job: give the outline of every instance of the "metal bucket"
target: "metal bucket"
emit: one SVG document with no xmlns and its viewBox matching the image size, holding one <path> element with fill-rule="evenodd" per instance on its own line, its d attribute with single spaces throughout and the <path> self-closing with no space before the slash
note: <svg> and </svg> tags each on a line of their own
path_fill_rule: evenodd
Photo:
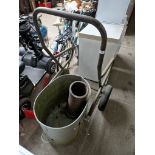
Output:
<svg viewBox="0 0 155 155">
<path fill-rule="evenodd" d="M 88 102 L 88 100 L 91 94 L 91 89 L 88 82 L 83 78 L 81 76 L 75 75 L 71 75 L 67 74 L 69 75 L 63 75 L 59 77 L 54 80 L 44 89 L 41 92 L 37 97 L 35 101 L 33 109 L 35 117 L 37 121 L 40 125 L 43 130 L 43 132 L 46 136 L 50 142 L 53 142 L 57 144 L 63 144 L 68 143 L 74 139 L 77 134 L 79 127 L 79 125 L 82 120 L 86 114 L 87 110 Z M 87 101 L 84 107 L 81 112 L 77 118 L 72 118 L 68 117 L 65 113 L 65 108 L 68 100 L 69 92 L 69 88 L 71 84 L 76 81 L 80 81 L 84 82 L 87 86 L 88 90 L 88 93 L 86 101 Z"/>
</svg>

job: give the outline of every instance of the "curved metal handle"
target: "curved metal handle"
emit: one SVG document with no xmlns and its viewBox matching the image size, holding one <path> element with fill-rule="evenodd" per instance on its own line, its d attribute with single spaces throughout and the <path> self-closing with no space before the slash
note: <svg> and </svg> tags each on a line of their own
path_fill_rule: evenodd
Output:
<svg viewBox="0 0 155 155">
<path fill-rule="evenodd" d="M 42 45 L 42 46 L 53 59 L 59 64 L 55 58 L 50 52 L 46 46 L 40 32 L 38 23 L 37 22 L 37 16 L 39 13 L 43 13 L 57 16 L 69 19 L 70 20 L 76 20 L 80 22 L 83 22 L 91 24 L 97 28 L 101 35 L 101 44 L 100 48 L 101 52 L 99 54 L 99 58 L 97 67 L 98 73 L 99 87 L 101 87 L 101 71 L 103 62 L 104 54 L 106 48 L 107 40 L 107 34 L 105 29 L 103 25 L 96 19 L 92 17 L 84 15 L 81 15 L 73 13 L 69 13 L 67 12 L 54 9 L 45 8 L 41 7 L 40 7 L 36 9 L 35 10 L 33 14 L 33 19 L 35 27 Z M 60 65 L 59 65 L 60 67 L 62 66 Z"/>
<path fill-rule="evenodd" d="M 44 13 L 57 16 L 65 18 L 72 20 L 75 20 L 91 24 L 95 26 L 98 30 L 100 32 L 102 41 L 101 40 L 101 45 L 100 49 L 101 51 L 105 51 L 106 47 L 107 39 L 107 34 L 105 29 L 101 23 L 96 19 L 92 17 L 84 15 L 74 14 L 76 13 L 70 13 L 63 11 L 52 9 L 41 7 L 40 7 L 36 9 L 35 10 L 33 14 L 33 19 L 36 29 L 37 27 L 37 32 L 40 33 L 38 24 L 37 23 L 37 15 L 40 13 Z M 43 40 L 44 39 L 40 38 L 41 42 L 43 42 Z"/>
</svg>

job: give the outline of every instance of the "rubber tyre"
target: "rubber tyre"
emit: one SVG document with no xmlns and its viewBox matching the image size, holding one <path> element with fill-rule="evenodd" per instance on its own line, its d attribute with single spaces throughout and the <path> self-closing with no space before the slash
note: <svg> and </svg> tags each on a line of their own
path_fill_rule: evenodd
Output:
<svg viewBox="0 0 155 155">
<path fill-rule="evenodd" d="M 104 111 L 106 107 L 110 96 L 112 91 L 112 86 L 111 85 L 107 85 L 104 90 L 103 93 L 103 94 L 100 99 L 99 102 L 98 108 L 100 111 Z"/>
<path fill-rule="evenodd" d="M 19 100 L 19 119 L 21 120 L 25 118 L 25 116 L 22 110 L 24 108 L 28 110 L 32 109 L 31 108 L 31 102 L 29 98 L 25 97 Z"/>
<path fill-rule="evenodd" d="M 52 62 L 49 62 L 47 66 L 47 70 L 46 68 L 47 73 L 52 74 L 55 72 L 56 68 L 56 64 Z"/>
</svg>

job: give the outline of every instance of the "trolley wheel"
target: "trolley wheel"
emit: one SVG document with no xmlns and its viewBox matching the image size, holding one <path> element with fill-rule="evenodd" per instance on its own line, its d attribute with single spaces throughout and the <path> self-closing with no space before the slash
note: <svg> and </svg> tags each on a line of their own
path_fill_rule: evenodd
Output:
<svg viewBox="0 0 155 155">
<path fill-rule="evenodd" d="M 22 97 L 19 101 L 19 119 L 21 120 L 25 118 L 25 116 L 23 112 L 23 108 L 27 109 L 28 110 L 32 109 L 31 108 L 31 102 L 29 98 L 25 97 L 23 99 Z"/>
<path fill-rule="evenodd" d="M 98 108 L 100 111 L 104 111 L 106 107 L 108 101 L 112 91 L 112 86 L 111 85 L 107 85 L 104 90 L 103 93 L 103 94 L 100 99 L 99 102 Z"/>
<path fill-rule="evenodd" d="M 52 62 L 48 63 L 48 64 L 46 69 L 47 73 L 52 74 L 54 73 L 56 68 L 56 64 Z"/>
</svg>

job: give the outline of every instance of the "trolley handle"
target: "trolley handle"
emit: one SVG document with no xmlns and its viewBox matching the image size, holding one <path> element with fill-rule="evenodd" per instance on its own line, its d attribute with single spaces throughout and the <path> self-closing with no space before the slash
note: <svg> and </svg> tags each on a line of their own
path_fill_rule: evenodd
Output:
<svg viewBox="0 0 155 155">
<path fill-rule="evenodd" d="M 103 62 L 103 60 L 105 52 L 107 41 L 107 34 L 105 29 L 103 25 L 96 19 L 92 17 L 84 15 L 80 15 L 75 13 L 69 13 L 67 12 L 54 9 L 44 8 L 45 7 L 40 7 L 36 9 L 35 9 L 33 14 L 33 18 L 34 24 L 40 40 L 43 48 L 44 48 L 44 50 L 48 52 L 45 44 L 41 34 L 37 20 L 37 16 L 39 13 L 43 13 L 52 15 L 57 16 L 64 18 L 66 18 L 70 20 L 76 20 L 80 22 L 83 22 L 91 24 L 97 28 L 101 35 L 101 43 L 100 50 L 101 50 L 99 54 L 98 65 L 97 64 L 98 75 L 99 85 L 101 88 L 101 70 Z"/>
</svg>

